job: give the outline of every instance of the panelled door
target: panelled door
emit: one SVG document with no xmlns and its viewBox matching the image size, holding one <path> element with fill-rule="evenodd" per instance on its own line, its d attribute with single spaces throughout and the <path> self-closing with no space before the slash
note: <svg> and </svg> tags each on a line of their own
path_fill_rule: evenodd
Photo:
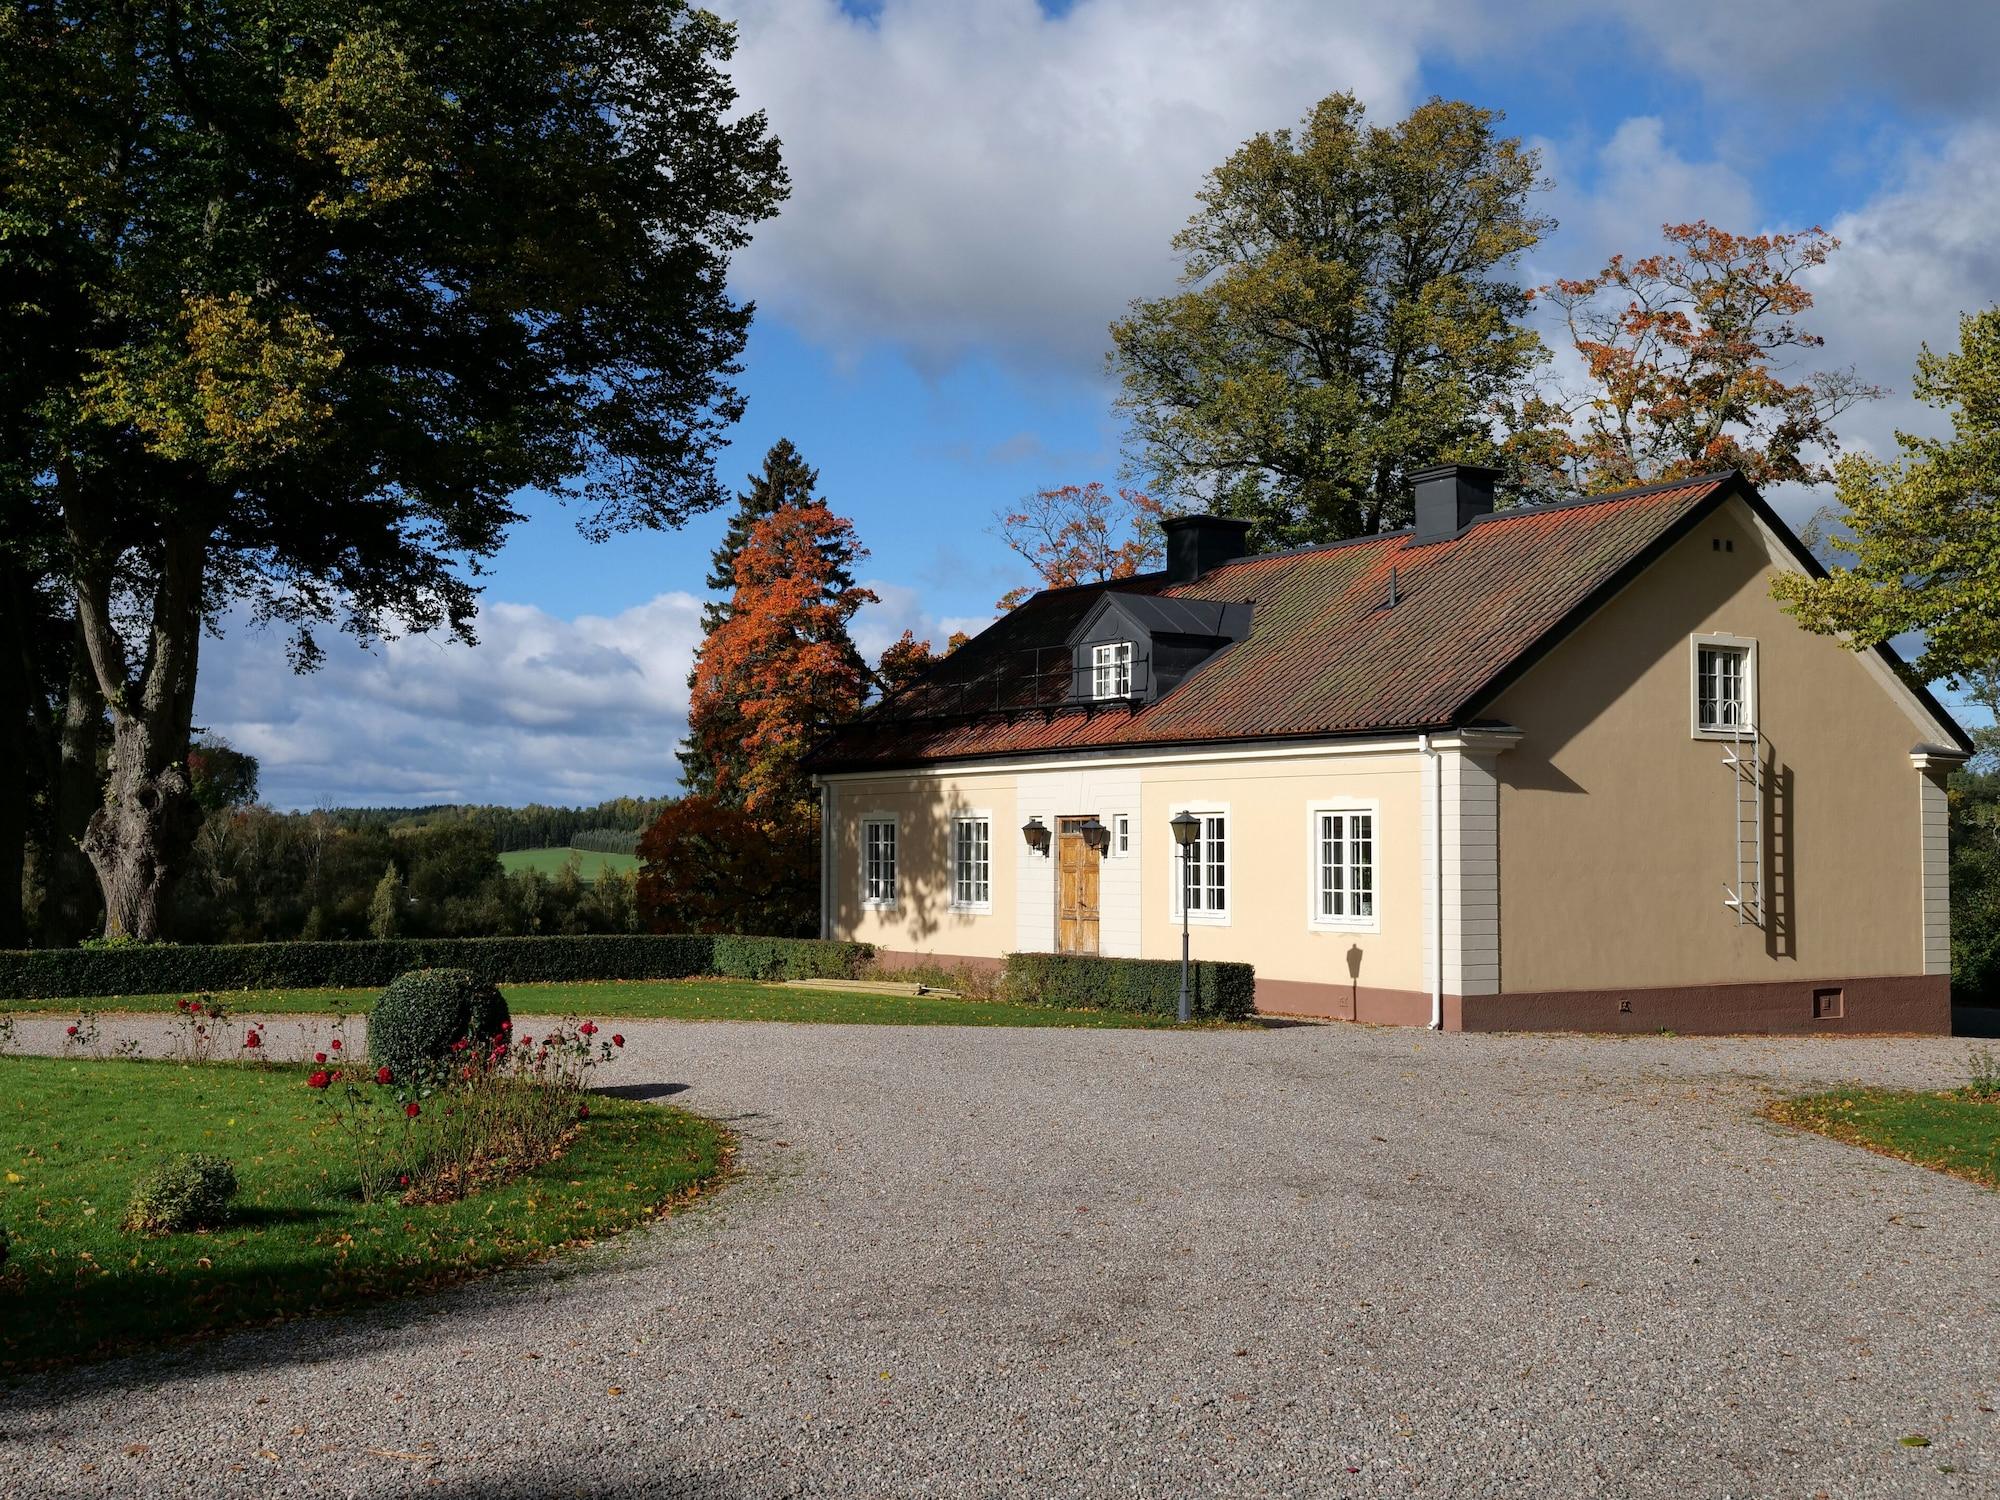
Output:
<svg viewBox="0 0 2000 1500">
<path fill-rule="evenodd" d="M 1089 819 L 1079 817 L 1058 819 L 1057 951 L 1067 954 L 1096 955 L 1099 951 L 1099 855 L 1090 847 L 1082 831 Z"/>
</svg>

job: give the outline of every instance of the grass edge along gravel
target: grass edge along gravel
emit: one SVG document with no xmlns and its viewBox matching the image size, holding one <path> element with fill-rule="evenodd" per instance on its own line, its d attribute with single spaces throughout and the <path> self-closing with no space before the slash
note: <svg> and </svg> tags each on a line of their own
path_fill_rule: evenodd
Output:
<svg viewBox="0 0 2000 1500">
<path fill-rule="evenodd" d="M 1177 1026 L 1171 1015 L 1076 1009 L 1018 1002 L 804 988 L 742 980 L 688 980 L 501 983 L 510 1008 L 518 1015 L 590 1014 L 602 1018 L 639 1019 L 780 1021 L 825 1024 L 874 1024 L 1157 1029 Z M 377 989 L 301 988 L 215 992 L 238 1018 L 261 1015 L 364 1016 L 380 993 Z M 171 1014 L 185 992 L 42 1000 L 0 1000 L 0 1015 Z M 1197 1021 L 1193 1027 L 1256 1026 L 1256 1022 L 1232 1023 Z"/>
<path fill-rule="evenodd" d="M 1874 1088 L 1856 1085 L 1766 1102 L 1761 1113 L 1775 1122 L 1993 1189 L 2000 1189 L 2000 1096 L 1969 1088 L 1939 1091 Z"/>
<path fill-rule="evenodd" d="M 733 1175 L 733 1136 L 717 1122 L 668 1106 L 592 1093 L 590 1116 L 561 1156 L 455 1202 L 411 1205 L 392 1198 L 365 1205 L 339 1174 L 340 1155 L 320 1150 L 324 1116 L 305 1080 L 310 1066 L 0 1057 L 0 1218 L 12 1236 L 12 1254 L 0 1274 L 0 1381 L 44 1367 L 416 1296 L 533 1263 L 655 1221 L 715 1190 Z M 116 1220 L 134 1181 L 164 1154 L 192 1147 L 228 1155 L 242 1184 L 227 1221 L 213 1230 L 143 1240 L 122 1232 Z"/>
</svg>

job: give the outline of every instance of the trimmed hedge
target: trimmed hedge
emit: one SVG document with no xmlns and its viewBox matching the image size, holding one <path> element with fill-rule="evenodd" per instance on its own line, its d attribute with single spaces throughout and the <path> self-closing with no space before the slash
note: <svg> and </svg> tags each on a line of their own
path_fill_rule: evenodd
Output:
<svg viewBox="0 0 2000 1500">
<path fill-rule="evenodd" d="M 874 950 L 864 943 L 723 935 L 589 935 L 571 936 L 268 943 L 235 945 L 130 945 L 104 948 L 0 951 L 0 999 L 218 992 L 243 989 L 381 988 L 411 969 L 457 967 L 493 983 L 723 977 L 761 980 L 856 977 Z"/>
<path fill-rule="evenodd" d="M 1074 1009 L 1101 1009 L 1150 1014 L 1177 1015 L 1180 978 L 1180 961 L 1098 957 L 1036 953 L 1007 954 L 1004 993 L 1009 1000 Z M 1193 1019 L 1245 1020 L 1254 1011 L 1255 985 L 1254 966 L 1245 963 L 1199 961 L 1190 966 L 1190 1009 Z"/>
<path fill-rule="evenodd" d="M 149 1236 L 166 1235 L 221 1224 L 239 1185 L 230 1159 L 214 1154 L 181 1154 L 138 1179 L 122 1226 L 129 1232 Z"/>
</svg>

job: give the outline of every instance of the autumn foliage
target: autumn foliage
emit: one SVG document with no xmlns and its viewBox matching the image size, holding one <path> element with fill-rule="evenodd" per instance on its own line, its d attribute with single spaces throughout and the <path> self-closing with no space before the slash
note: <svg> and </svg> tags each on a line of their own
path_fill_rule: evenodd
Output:
<svg viewBox="0 0 2000 1500">
<path fill-rule="evenodd" d="M 1793 234 L 1738 235 L 1698 222 L 1662 226 L 1671 250 L 1635 259 L 1615 255 L 1596 276 L 1539 287 L 1534 294 L 1558 308 L 1587 377 L 1580 392 L 1538 395 L 1526 403 L 1508 448 L 1527 475 L 1558 492 L 1599 492 L 1735 468 L 1757 485 L 1824 482 L 1838 446 L 1831 422 L 1854 403 L 1880 394 L 1847 371 L 1786 372 L 1790 360 L 1825 343 L 1798 321 L 1814 302 L 1799 276 L 1825 263 L 1840 242 L 1817 227 Z"/>
<path fill-rule="evenodd" d="M 847 631 L 854 612 L 877 596 L 848 577 L 851 564 L 865 554 L 850 523 L 816 499 L 809 504 L 786 506 L 754 524 L 735 565 L 735 591 L 729 616 L 707 637 L 697 658 L 690 698 L 690 734 L 715 766 L 714 796 L 769 822 L 815 816 L 817 808 L 799 762 L 814 737 L 860 709 L 870 676 Z"/>
<path fill-rule="evenodd" d="M 1122 488 L 1113 493 L 1094 481 L 1085 486 L 1069 485 L 1041 490 L 997 517 L 1000 539 L 1033 567 L 1040 583 L 1012 590 L 998 601 L 998 608 L 1012 610 L 1040 588 L 1057 588 L 1129 577 L 1160 561 L 1164 553 L 1158 524 L 1164 507 L 1142 491 Z"/>
<path fill-rule="evenodd" d="M 800 829 L 780 838 L 749 812 L 696 794 L 670 803 L 641 838 L 636 850 L 642 862 L 635 899 L 653 931 L 680 933 L 748 933 L 782 935 L 809 930 L 816 911 L 816 865 L 811 838 L 799 839 Z"/>
</svg>

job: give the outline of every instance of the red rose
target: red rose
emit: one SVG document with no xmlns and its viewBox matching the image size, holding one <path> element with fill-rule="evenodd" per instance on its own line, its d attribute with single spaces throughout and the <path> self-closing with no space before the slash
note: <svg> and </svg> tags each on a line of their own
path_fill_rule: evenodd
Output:
<svg viewBox="0 0 2000 1500">
<path fill-rule="evenodd" d="M 520 1038 L 520 1045 L 525 1048 L 531 1045 L 533 1041 L 532 1036 L 525 1035 Z"/>
<path fill-rule="evenodd" d="M 343 1043 L 339 1038 L 336 1038 L 331 1041 L 331 1049 L 338 1050 L 342 1049 Z"/>
<path fill-rule="evenodd" d="M 66 1028 L 66 1035 L 74 1036 L 78 1034 L 78 1027 L 73 1024 Z"/>
<path fill-rule="evenodd" d="M 406 1187 L 410 1184 L 410 1177 L 406 1174 L 399 1175 L 399 1185 Z"/>
<path fill-rule="evenodd" d="M 203 1010 L 203 1006 L 198 1002 L 194 1002 L 190 1007 L 191 1014 L 201 1014 Z"/>
<path fill-rule="evenodd" d="M 621 1034 L 613 1034 L 611 1039 L 613 1046 L 621 1048 L 624 1044 L 625 1040 Z"/>
<path fill-rule="evenodd" d="M 308 1080 L 308 1087 L 315 1089 L 326 1089 L 330 1084 L 331 1078 L 328 1072 L 324 1070 L 314 1071 Z"/>
<path fill-rule="evenodd" d="M 406 1106 L 405 1112 L 407 1118 L 416 1118 L 422 1113 L 419 1104 L 414 1101 L 410 1101 Z"/>
<path fill-rule="evenodd" d="M 392 1082 L 392 1070 L 385 1064 L 379 1068 L 375 1078 L 378 1084 L 386 1085 Z"/>
<path fill-rule="evenodd" d="M 247 1033 L 243 1043 L 243 1047 L 254 1049 L 261 1046 L 261 1038 L 258 1032 L 253 1030 Z"/>
<path fill-rule="evenodd" d="M 579 1028 L 580 1034 L 587 1036 L 593 1035 L 598 1029 L 593 1021 L 585 1021 Z"/>
<path fill-rule="evenodd" d="M 579 1119 L 585 1119 L 589 1118 L 589 1110 L 587 1105 L 580 1105 L 578 1113 Z"/>
<path fill-rule="evenodd" d="M 185 999 L 181 999 L 177 1001 L 177 1009 L 185 1011 L 189 1008 L 189 1002 Z"/>
<path fill-rule="evenodd" d="M 452 1051 L 460 1051 L 465 1049 L 467 1043 L 465 1039 L 459 1039 L 452 1044 Z"/>
<path fill-rule="evenodd" d="M 499 1025 L 499 1030 L 503 1032 L 507 1031 L 511 1029 L 511 1020 L 503 1020 Z"/>
<path fill-rule="evenodd" d="M 323 1052 L 316 1052 L 314 1056 L 315 1061 L 322 1064 L 328 1061 L 327 1053 Z"/>
</svg>

